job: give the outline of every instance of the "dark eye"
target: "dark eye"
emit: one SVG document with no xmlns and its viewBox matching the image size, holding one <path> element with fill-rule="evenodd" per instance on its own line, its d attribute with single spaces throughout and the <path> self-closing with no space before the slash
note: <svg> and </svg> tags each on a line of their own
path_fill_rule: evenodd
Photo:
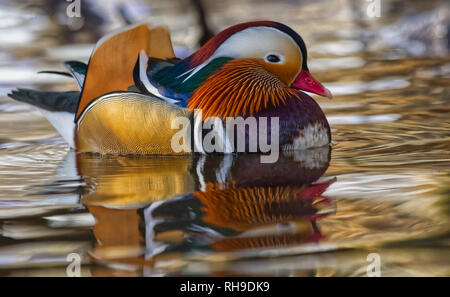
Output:
<svg viewBox="0 0 450 297">
<path fill-rule="evenodd" d="M 266 59 L 267 61 L 272 63 L 276 63 L 280 61 L 280 59 L 277 55 L 271 54 L 267 56 Z"/>
</svg>

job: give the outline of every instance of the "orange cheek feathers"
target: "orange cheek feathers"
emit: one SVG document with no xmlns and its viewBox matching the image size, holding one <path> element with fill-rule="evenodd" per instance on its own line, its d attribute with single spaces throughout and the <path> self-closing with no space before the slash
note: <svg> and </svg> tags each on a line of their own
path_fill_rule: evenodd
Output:
<svg viewBox="0 0 450 297">
<path fill-rule="evenodd" d="M 299 64 L 299 62 L 286 62 L 283 64 L 275 64 L 266 62 L 262 60 L 262 64 L 265 69 L 269 72 L 273 74 L 277 77 L 287 86 L 291 85 L 292 84 L 300 69 L 301 65 L 301 60 Z"/>
<path fill-rule="evenodd" d="M 274 74 L 265 69 L 265 63 L 260 59 L 252 59 L 235 59 L 226 64 L 209 77 L 205 81 L 193 94 L 189 101 L 188 106 L 190 110 L 197 109 L 201 109 L 204 120 L 212 116 L 221 118 L 251 115 L 254 113 L 272 106 L 276 107 L 285 102 L 288 97 L 298 97 L 297 91 L 290 88 Z"/>
</svg>

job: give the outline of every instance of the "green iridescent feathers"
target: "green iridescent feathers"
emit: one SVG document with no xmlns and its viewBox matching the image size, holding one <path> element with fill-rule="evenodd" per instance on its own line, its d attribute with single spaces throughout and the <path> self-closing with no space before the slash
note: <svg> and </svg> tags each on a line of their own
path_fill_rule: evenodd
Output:
<svg viewBox="0 0 450 297">
<path fill-rule="evenodd" d="M 183 71 L 182 62 L 174 65 L 167 61 L 150 61 L 151 63 L 148 68 L 147 72 L 150 82 L 156 86 L 161 93 L 161 94 L 170 98 L 185 100 L 211 75 L 232 59 L 227 57 L 221 57 L 212 60 L 199 70 L 192 74 L 195 69 L 191 71 Z"/>
</svg>

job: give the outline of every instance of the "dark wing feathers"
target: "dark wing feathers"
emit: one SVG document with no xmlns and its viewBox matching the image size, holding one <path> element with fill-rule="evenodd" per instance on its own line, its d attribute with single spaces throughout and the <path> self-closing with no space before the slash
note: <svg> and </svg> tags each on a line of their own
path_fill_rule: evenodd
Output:
<svg viewBox="0 0 450 297">
<path fill-rule="evenodd" d="M 73 76 L 69 73 L 60 71 L 56 71 L 44 70 L 45 71 L 40 71 L 37 73 L 42 74 L 53 74 L 60 75 L 64 76 L 71 77 Z"/>
<path fill-rule="evenodd" d="M 88 66 L 84 63 L 77 61 L 66 61 L 64 64 L 70 73 L 70 74 L 76 81 L 80 90 L 82 89 L 86 75 Z"/>
<path fill-rule="evenodd" d="M 80 94 L 78 91 L 60 92 L 49 92 L 39 91 L 27 89 L 22 89 L 18 88 L 20 89 L 14 90 L 8 94 L 8 96 L 18 101 L 24 102 L 49 111 L 55 111 L 64 112 L 75 113 L 77 106 Z"/>
<path fill-rule="evenodd" d="M 71 73 L 74 72 L 81 74 L 86 75 L 87 71 L 87 64 L 84 63 L 79 61 L 68 61 L 64 62 L 64 64 L 66 67 Z"/>
<path fill-rule="evenodd" d="M 12 91 L 8 96 L 18 101 L 24 102 L 45 110 L 51 111 L 75 113 L 81 92 L 76 91 L 62 92 L 49 92 L 26 89 L 19 89 L 21 88 Z M 76 80 L 79 87 L 82 88 L 87 70 L 87 64 L 77 61 L 68 61 L 64 63 L 69 72 L 51 71 L 41 71 L 38 73 L 43 73 L 54 74 L 72 77 Z"/>
<path fill-rule="evenodd" d="M 64 64 L 65 68 L 66 67 L 69 72 L 55 71 L 40 71 L 37 73 L 53 74 L 65 76 L 72 77 L 75 79 L 80 90 L 82 89 L 87 71 L 87 64 L 77 61 L 68 61 L 64 62 Z"/>
</svg>

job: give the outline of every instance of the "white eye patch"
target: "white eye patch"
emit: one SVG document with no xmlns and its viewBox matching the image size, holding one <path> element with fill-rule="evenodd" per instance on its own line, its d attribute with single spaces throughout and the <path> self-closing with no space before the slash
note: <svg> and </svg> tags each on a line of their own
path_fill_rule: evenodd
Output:
<svg viewBox="0 0 450 297">
<path fill-rule="evenodd" d="M 301 69 L 302 53 L 299 47 L 293 38 L 287 34 L 277 29 L 270 27 L 261 26 L 259 27 L 251 27 L 238 32 L 232 35 L 219 46 L 216 50 L 206 61 L 194 68 L 189 70 L 189 75 L 184 79 L 186 80 L 196 73 L 213 60 L 220 57 L 228 57 L 236 59 L 245 58 L 259 58 L 264 59 L 267 63 L 278 64 L 285 64 L 286 62 L 298 64 L 298 73 Z M 278 57 L 279 61 L 275 58 L 269 56 L 274 55 Z M 187 72 L 182 74 L 187 74 Z"/>
<path fill-rule="evenodd" d="M 242 58 L 263 58 L 267 61 L 270 62 L 267 58 L 271 55 L 277 56 L 280 60 L 280 62 L 271 62 L 272 63 L 282 63 L 286 61 L 286 55 L 297 56 L 300 60 L 302 56 L 300 49 L 296 43 L 289 35 L 274 28 L 268 27 L 251 27 L 236 33 L 231 36 L 219 46 L 211 58 L 223 57 Z"/>
</svg>

